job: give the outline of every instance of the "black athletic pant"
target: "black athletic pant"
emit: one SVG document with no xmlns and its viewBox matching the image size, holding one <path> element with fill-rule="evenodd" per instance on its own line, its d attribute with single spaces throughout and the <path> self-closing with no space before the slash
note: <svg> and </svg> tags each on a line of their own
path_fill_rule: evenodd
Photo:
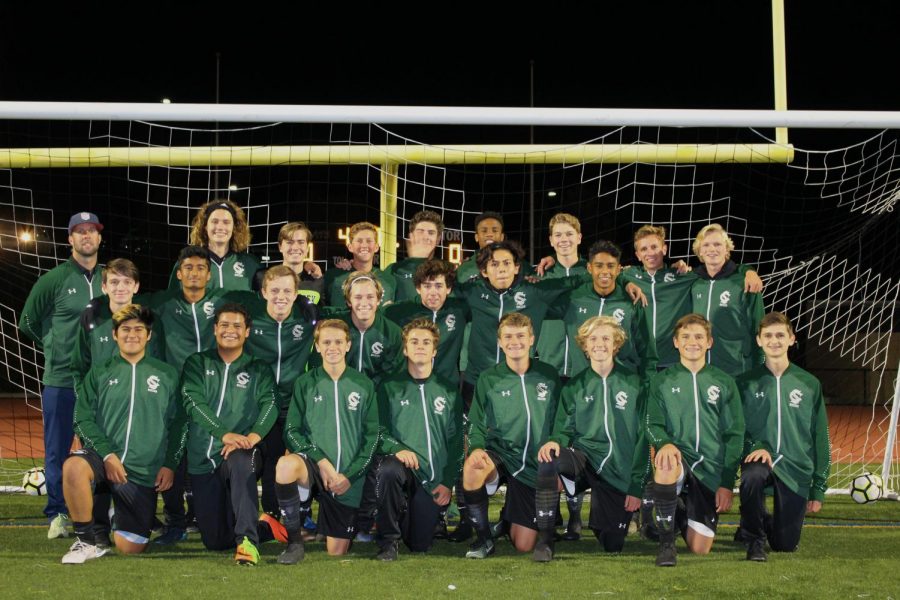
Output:
<svg viewBox="0 0 900 600">
<path fill-rule="evenodd" d="M 807 500 L 789 489 L 774 474 L 769 466 L 761 462 L 742 463 L 740 487 L 740 499 L 741 529 L 748 539 L 763 539 L 767 537 L 772 551 L 794 552 L 798 545 L 806 509 Z M 765 525 L 765 489 L 769 486 L 774 487 L 774 520 L 772 530 L 766 531 Z"/>
<path fill-rule="evenodd" d="M 246 536 L 255 544 L 259 544 L 258 525 L 258 503 L 257 482 L 261 469 L 261 456 L 257 447 L 247 450 L 240 449 L 232 451 L 213 473 L 192 476 L 194 498 L 197 521 L 203 543 L 209 550 L 224 550 L 235 547 Z"/>
<path fill-rule="evenodd" d="M 280 415 L 270 430 L 260 444 L 263 460 L 261 482 L 261 505 L 264 512 L 280 519 L 280 511 L 275 489 L 275 474 L 277 462 L 285 453 L 286 449 L 283 438 L 284 426 L 286 415 Z"/>
<path fill-rule="evenodd" d="M 442 507 L 436 504 L 432 495 L 426 491 L 416 479 L 412 471 L 406 467 L 394 456 L 384 456 L 377 472 L 376 486 L 377 506 L 377 540 L 380 545 L 401 539 L 412 552 L 426 552 L 432 547 L 435 526 L 438 521 Z"/>
<path fill-rule="evenodd" d="M 366 533 L 370 532 L 375 522 L 376 502 L 376 483 L 378 468 L 383 457 L 379 455 L 375 455 L 366 473 L 360 505 L 357 511 L 355 526 L 357 532 Z"/>
<path fill-rule="evenodd" d="M 190 484 L 186 466 L 186 457 L 181 462 L 176 469 L 172 487 L 168 490 L 161 493 L 163 500 L 163 508 L 165 523 L 170 528 L 186 529 L 188 520 L 188 512 L 193 518 L 193 501 L 190 490 Z M 189 506 L 186 513 L 185 509 L 185 501 Z"/>
</svg>

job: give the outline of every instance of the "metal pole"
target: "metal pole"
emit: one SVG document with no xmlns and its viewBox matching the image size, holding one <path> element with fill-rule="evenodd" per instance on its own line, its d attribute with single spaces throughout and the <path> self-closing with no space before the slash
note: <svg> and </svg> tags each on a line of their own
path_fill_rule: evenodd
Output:
<svg viewBox="0 0 900 600">
<path fill-rule="evenodd" d="M 531 265 L 535 264 L 535 210 L 534 187 L 534 165 L 529 165 L 529 260 Z M 534 109 L 534 60 L 530 60 L 530 102 L 529 107 Z M 529 144 L 534 145 L 534 125 L 529 125 Z"/>
<path fill-rule="evenodd" d="M 890 489 L 891 483 L 890 475 L 898 426 L 898 418 L 900 418 L 900 365 L 898 365 L 898 372 L 895 381 L 895 388 L 891 416 L 889 424 L 881 473 L 886 492 Z M 892 497 L 896 497 L 900 490 L 893 490 Z"/>
<path fill-rule="evenodd" d="M 215 103 L 217 106 L 220 102 L 220 63 L 221 53 L 216 51 L 215 82 Z M 214 186 L 217 194 L 220 187 L 219 175 L 220 173 L 219 169 L 215 169 L 214 174 Z M 215 129 L 214 138 L 215 147 L 219 147 L 219 124 L 217 120 L 214 125 Z"/>
<path fill-rule="evenodd" d="M 773 53 L 773 61 L 775 104 L 775 111 L 787 111 L 787 99 L 785 33 L 784 0 L 772 0 Z M 783 145 L 788 143 L 788 129 L 780 126 L 776 131 L 776 142 Z"/>
</svg>

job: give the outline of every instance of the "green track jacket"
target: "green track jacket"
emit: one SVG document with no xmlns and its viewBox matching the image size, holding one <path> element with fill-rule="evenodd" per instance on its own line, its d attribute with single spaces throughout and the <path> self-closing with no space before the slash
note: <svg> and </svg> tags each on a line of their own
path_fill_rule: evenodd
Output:
<svg viewBox="0 0 900 600">
<path fill-rule="evenodd" d="M 253 432 L 264 438 L 277 418 L 274 377 L 269 365 L 246 352 L 229 365 L 224 362 L 215 348 L 190 355 L 186 361 L 182 376 L 182 400 L 190 422 L 187 446 L 188 471 L 192 474 L 204 474 L 214 472 L 224 459 L 219 452 L 223 449 L 222 437 L 230 432 L 248 435 Z"/>
<path fill-rule="evenodd" d="M 107 361 L 91 368 L 76 388 L 76 402 L 74 414 L 74 430 L 86 447 L 94 449 L 103 458 L 112 453 L 118 457 L 125 467 L 129 480 L 146 487 L 154 487 L 159 469 L 164 466 L 174 470 L 180 461 L 186 438 L 186 418 L 180 400 L 178 373 L 174 368 L 148 355 L 133 365 L 118 354 Z"/>
<path fill-rule="evenodd" d="M 559 406 L 549 440 L 584 452 L 599 476 L 620 492 L 640 498 L 650 473 L 649 448 L 645 433 L 646 395 L 639 376 L 632 371 L 616 365 L 608 376 L 604 379 L 591 368 L 584 370 L 573 378 L 563 387 Z"/>
<path fill-rule="evenodd" d="M 400 371 L 383 381 L 377 390 L 381 427 L 381 453 L 394 454 L 402 450 L 410 450 L 418 456 L 419 468 L 414 473 L 426 491 L 432 492 L 440 483 L 451 489 L 458 479 L 463 461 L 463 413 L 462 402 L 458 392 L 458 383 L 448 381 L 433 373 L 429 378 L 421 381 L 413 379 L 407 371 Z"/>
<path fill-rule="evenodd" d="M 359 331 L 354 324 L 349 309 L 332 312 L 326 311 L 324 317 L 341 319 L 349 326 L 351 337 L 351 347 L 347 357 L 347 366 L 363 373 L 377 385 L 383 377 L 396 371 L 404 364 L 405 358 L 402 352 L 402 332 L 394 322 L 387 319 L 379 309 L 371 327 L 364 332 Z M 310 356 L 310 367 L 323 365 L 321 355 L 316 351 Z"/>
<path fill-rule="evenodd" d="M 437 311 L 433 311 L 422 304 L 420 297 L 415 299 L 390 305 L 384 309 L 384 316 L 394 322 L 401 328 L 411 321 L 418 318 L 427 318 L 438 326 L 440 337 L 439 344 L 434 362 L 434 369 L 442 377 L 452 382 L 459 382 L 459 360 L 463 342 L 465 328 L 470 318 L 470 312 L 467 304 L 458 298 L 448 297 L 443 306 Z"/>
<path fill-rule="evenodd" d="M 220 289 L 229 290 L 249 291 L 253 288 L 256 272 L 261 269 L 260 261 L 253 255 L 247 252 L 235 253 L 230 251 L 221 261 L 210 253 L 210 265 L 211 277 L 206 287 L 208 291 Z M 168 288 L 170 290 L 181 290 L 181 285 L 176 273 L 179 264 L 175 264 L 171 273 Z"/>
<path fill-rule="evenodd" d="M 74 384 L 71 366 L 72 347 L 79 327 L 80 317 L 92 298 L 101 295 L 101 278 L 99 265 L 91 272 L 86 271 L 71 258 L 41 276 L 31 289 L 20 316 L 19 329 L 39 346 L 44 354 L 44 371 L 42 381 L 44 385 L 65 388 L 73 388 Z"/>
<path fill-rule="evenodd" d="M 399 302 L 418 299 L 418 294 L 415 288 L 413 277 L 417 268 L 427 260 L 424 258 L 406 258 L 389 265 L 384 271 L 390 274 L 394 279 L 396 287 L 393 302 Z"/>
<path fill-rule="evenodd" d="M 181 369 L 190 355 L 215 347 L 214 326 L 216 309 L 227 301 L 225 290 L 218 289 L 207 292 L 202 299 L 195 303 L 186 302 L 182 291 L 178 289 L 154 293 L 148 303 L 156 318 L 155 333 L 159 338 L 156 344 L 164 346 L 166 363 Z"/>
<path fill-rule="evenodd" d="M 535 487 L 537 471 L 537 453 L 542 444 L 547 440 L 556 413 L 560 389 L 559 376 L 552 366 L 532 359 L 528 372 L 521 376 L 512 371 L 505 361 L 485 370 L 478 379 L 469 416 L 470 427 L 468 452 L 479 448 L 495 452 L 500 456 L 511 475 L 531 487 Z"/>
<path fill-rule="evenodd" d="M 572 345 L 566 334 L 566 325 L 558 316 L 551 319 L 549 315 L 542 325 L 540 338 L 537 344 L 537 354 L 540 360 L 556 367 L 561 377 L 569 376 L 578 371 L 572 371 L 571 363 L 567 361 L 571 353 L 581 353 L 576 343 Z M 554 279 L 570 277 L 579 277 L 582 281 L 587 273 L 587 262 L 581 257 L 576 264 L 571 267 L 564 267 L 558 262 L 550 269 L 545 272 L 544 279 Z"/>
<path fill-rule="evenodd" d="M 286 447 L 293 453 L 304 455 L 314 462 L 327 458 L 338 472 L 346 476 L 351 483 L 351 488 L 342 495 L 335 497 L 341 504 L 357 508 L 361 501 L 366 472 L 377 449 L 379 438 L 378 408 L 374 385 L 368 377 L 348 367 L 336 382 L 323 368 L 314 368 L 297 379 L 285 426 L 284 437 Z"/>
<path fill-rule="evenodd" d="M 739 376 L 736 382 L 742 396 L 746 425 L 743 457 L 756 450 L 765 449 L 771 454 L 775 474 L 789 489 L 807 499 L 822 501 L 827 487 L 831 456 L 827 416 L 820 382 L 816 377 L 794 364 L 790 364 L 786 371 L 778 378 L 763 364 Z"/>
<path fill-rule="evenodd" d="M 716 366 L 706 365 L 696 375 L 679 363 L 653 376 L 650 384 L 647 413 L 647 432 L 650 443 L 657 451 L 670 442 L 680 450 L 682 457 L 697 478 L 713 493 L 720 487 L 732 489 L 743 448 L 744 420 L 740 396 L 733 378 Z"/>
</svg>

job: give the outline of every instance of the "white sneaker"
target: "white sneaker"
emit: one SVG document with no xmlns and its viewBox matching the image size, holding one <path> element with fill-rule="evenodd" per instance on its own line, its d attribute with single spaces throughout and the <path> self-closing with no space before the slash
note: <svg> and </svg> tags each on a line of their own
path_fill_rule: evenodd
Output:
<svg viewBox="0 0 900 600">
<path fill-rule="evenodd" d="M 66 538 L 69 534 L 68 529 L 70 521 L 67 515 L 63 514 L 58 514 L 51 520 L 47 535 L 48 539 Z"/>
<path fill-rule="evenodd" d="M 104 548 L 82 542 L 79 538 L 75 542 L 71 547 L 68 553 L 64 555 L 61 561 L 64 564 L 82 564 L 88 560 L 99 558 L 108 552 L 108 548 Z"/>
</svg>

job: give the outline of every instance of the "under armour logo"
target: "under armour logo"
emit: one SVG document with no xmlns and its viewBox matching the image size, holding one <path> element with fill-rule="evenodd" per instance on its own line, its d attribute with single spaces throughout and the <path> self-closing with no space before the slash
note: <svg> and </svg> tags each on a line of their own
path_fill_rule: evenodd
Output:
<svg viewBox="0 0 900 600">
<path fill-rule="evenodd" d="M 404 274 L 404 278 L 407 279 L 411 279 L 413 276 L 413 274 L 411 273 L 406 273 L 408 274 Z"/>
<path fill-rule="evenodd" d="M 264 333 L 262 329 L 254 329 L 254 334 L 257 335 L 263 335 L 263 333 Z"/>
<path fill-rule="evenodd" d="M 176 308 L 175 311 L 176 314 L 183 314 L 184 311 L 182 309 L 178 308 Z"/>
<path fill-rule="evenodd" d="M 98 338 L 101 343 L 105 343 L 109 341 L 109 337 L 107 336 L 102 336 Z"/>
<path fill-rule="evenodd" d="M 69 295 L 75 294 L 77 292 L 76 288 L 69 288 L 67 291 Z"/>
<path fill-rule="evenodd" d="M 586 396 L 584 397 L 584 401 L 587 403 L 594 401 L 594 396 L 590 395 L 591 396 Z"/>
<path fill-rule="evenodd" d="M 680 387 L 672 387 L 672 393 L 680 393 Z"/>
<path fill-rule="evenodd" d="M 511 392 L 510 390 L 506 390 L 501 392 L 501 396 L 511 396 Z"/>
<path fill-rule="evenodd" d="M 400 403 L 401 406 L 408 406 L 409 404 L 409 400 L 401 400 Z"/>
<path fill-rule="evenodd" d="M 552 510 L 548 511 L 544 511 L 538 510 L 536 514 L 540 517 L 550 517 L 554 516 L 554 511 Z"/>
<path fill-rule="evenodd" d="M 314 395 L 314 402 L 318 403 L 322 401 L 323 399 L 324 398 L 320 395 L 316 395 L 315 397 Z"/>
<path fill-rule="evenodd" d="M 110 386 L 118 384 L 118 379 L 111 379 L 109 380 L 108 381 L 108 385 L 110 385 Z"/>
<path fill-rule="evenodd" d="M 206 375 L 209 376 L 214 376 L 215 374 L 215 370 L 206 370 Z"/>
<path fill-rule="evenodd" d="M 579 307 L 578 310 L 579 313 L 585 314 L 587 313 L 587 309 L 583 307 Z"/>
<path fill-rule="evenodd" d="M 765 396 L 764 392 L 758 392 L 754 394 L 756 398 L 764 398 Z"/>
<path fill-rule="evenodd" d="M 670 522 L 674 521 L 672 516 L 665 516 L 665 517 L 657 515 L 656 517 L 656 521 L 659 522 Z"/>
<path fill-rule="evenodd" d="M 483 293 L 482 295 L 481 293 L 481 299 L 486 300 L 490 298 L 489 294 L 487 294 Z"/>
<path fill-rule="evenodd" d="M 647 505 L 652 505 L 654 504 L 654 500 L 652 499 L 648 499 L 644 498 L 646 499 L 642 499 L 642 504 Z"/>
<path fill-rule="evenodd" d="M 355 531 L 355 527 L 351 525 L 346 528 L 346 532 L 348 533 L 352 533 Z"/>
</svg>

